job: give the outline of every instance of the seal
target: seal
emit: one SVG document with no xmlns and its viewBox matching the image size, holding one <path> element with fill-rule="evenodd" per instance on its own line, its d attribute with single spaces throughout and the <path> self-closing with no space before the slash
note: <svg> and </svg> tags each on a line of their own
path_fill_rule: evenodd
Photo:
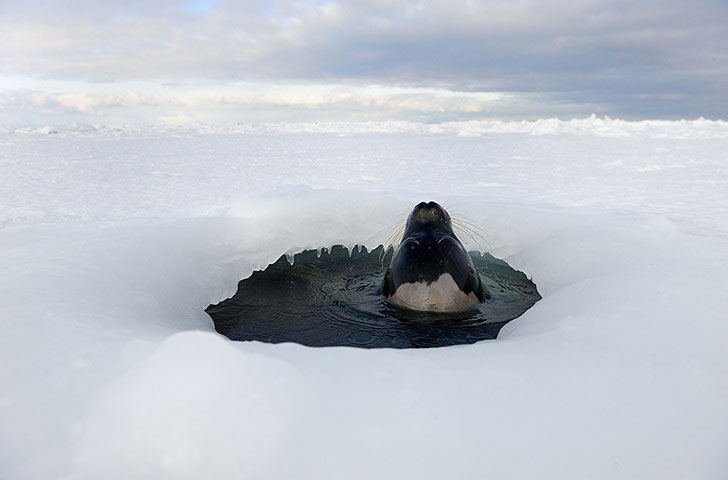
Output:
<svg viewBox="0 0 728 480">
<path fill-rule="evenodd" d="M 382 283 L 382 293 L 393 303 L 412 310 L 443 312 L 456 312 L 468 309 L 489 297 L 468 253 L 454 232 L 451 218 L 445 209 L 435 202 L 417 204 L 408 217 L 403 237 L 393 256 Z"/>
</svg>

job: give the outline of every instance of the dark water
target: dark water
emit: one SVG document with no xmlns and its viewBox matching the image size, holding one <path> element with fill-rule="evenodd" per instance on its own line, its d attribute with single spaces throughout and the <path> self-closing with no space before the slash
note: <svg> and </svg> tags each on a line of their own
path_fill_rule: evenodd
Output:
<svg viewBox="0 0 728 480">
<path fill-rule="evenodd" d="M 519 316 L 541 298 L 534 285 L 524 274 L 513 269 L 505 262 L 488 255 L 471 254 L 476 268 L 492 298 L 463 313 L 425 313 L 402 309 L 385 300 L 378 291 L 392 252 L 380 262 L 381 247 L 371 252 L 355 249 L 350 256 L 344 247 L 334 246 L 328 254 L 325 250 L 318 258 L 316 250 L 305 251 L 295 255 L 293 266 L 283 256 L 263 271 L 257 271 L 240 282 L 235 296 L 205 309 L 213 320 L 217 331 L 234 340 L 254 340 L 271 343 L 294 342 L 310 346 L 351 346 L 367 348 L 400 348 L 435 347 L 470 343 L 495 338 L 503 325 Z"/>
</svg>

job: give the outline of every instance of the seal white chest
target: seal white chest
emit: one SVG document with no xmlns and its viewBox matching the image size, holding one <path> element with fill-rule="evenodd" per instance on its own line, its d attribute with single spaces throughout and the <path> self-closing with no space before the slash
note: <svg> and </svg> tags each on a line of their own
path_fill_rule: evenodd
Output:
<svg viewBox="0 0 728 480">
<path fill-rule="evenodd" d="M 464 310 L 480 302 L 474 292 L 466 293 L 460 289 L 450 273 L 443 273 L 438 279 L 428 285 L 426 282 L 406 283 L 401 284 L 389 298 L 392 302 L 410 309 L 419 310 L 447 312 L 455 312 Z"/>
</svg>

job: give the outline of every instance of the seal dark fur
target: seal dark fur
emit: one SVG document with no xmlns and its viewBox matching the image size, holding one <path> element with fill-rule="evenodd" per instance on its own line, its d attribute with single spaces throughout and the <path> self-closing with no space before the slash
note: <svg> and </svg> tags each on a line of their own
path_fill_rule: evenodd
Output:
<svg viewBox="0 0 728 480">
<path fill-rule="evenodd" d="M 454 233 L 450 216 L 445 209 L 435 202 L 422 202 L 415 206 L 408 218 L 403 237 L 393 256 L 382 284 L 382 293 L 394 303 L 413 310 L 453 312 L 467 309 L 481 302 L 489 296 L 475 270 L 470 256 Z"/>
</svg>

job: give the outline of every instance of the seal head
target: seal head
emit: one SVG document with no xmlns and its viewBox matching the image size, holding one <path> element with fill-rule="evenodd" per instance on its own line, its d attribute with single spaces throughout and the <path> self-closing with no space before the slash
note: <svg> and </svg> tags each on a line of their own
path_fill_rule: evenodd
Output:
<svg viewBox="0 0 728 480">
<path fill-rule="evenodd" d="M 415 206 L 408 218 L 403 238 L 393 256 L 382 285 L 382 293 L 393 303 L 412 310 L 446 312 L 455 312 L 465 310 L 483 301 L 488 295 L 475 269 L 468 253 L 453 231 L 451 218 L 445 209 L 435 202 L 422 202 Z"/>
</svg>

